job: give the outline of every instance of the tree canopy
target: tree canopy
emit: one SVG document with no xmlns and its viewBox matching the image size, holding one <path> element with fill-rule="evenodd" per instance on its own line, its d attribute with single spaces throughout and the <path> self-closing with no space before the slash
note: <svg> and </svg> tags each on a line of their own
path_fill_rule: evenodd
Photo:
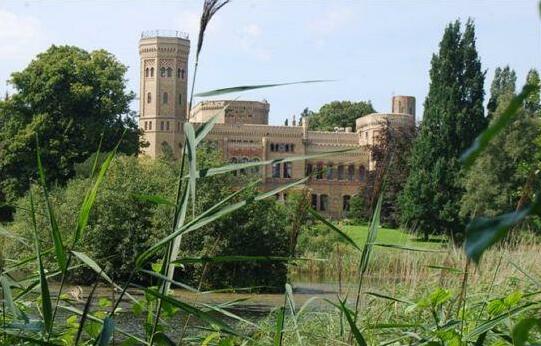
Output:
<svg viewBox="0 0 541 346">
<path fill-rule="evenodd" d="M 429 92 L 425 102 L 424 113 L 419 135 L 414 143 L 410 163 L 411 171 L 400 199 L 403 224 L 421 231 L 427 236 L 430 233 L 455 233 L 463 231 L 463 222 L 459 215 L 460 202 L 462 195 L 460 154 L 471 145 L 473 141 L 486 126 L 483 107 L 484 91 L 483 87 L 485 75 L 482 70 L 476 47 L 474 22 L 468 20 L 462 34 L 460 21 L 449 24 L 445 30 L 438 53 L 433 55 L 431 63 Z"/>
<path fill-rule="evenodd" d="M 331 131 L 336 127 L 351 127 L 355 130 L 356 123 L 356 119 L 365 115 L 376 112 L 375 111 L 370 101 L 361 101 L 357 102 L 347 101 L 333 101 L 333 102 L 323 105 L 317 113 L 306 109 L 301 113 L 301 117 L 310 116 L 309 128 L 310 130 Z"/>
<path fill-rule="evenodd" d="M 36 136 L 39 137 L 43 164 L 51 183 L 64 183 L 74 175 L 74 164 L 83 161 L 96 151 L 102 138 L 102 151 L 111 150 L 121 139 L 119 151 L 130 155 L 139 152 L 139 131 L 129 104 L 135 99 L 135 93 L 127 91 L 125 75 L 128 68 L 119 62 L 113 55 L 104 50 L 88 51 L 72 46 L 53 46 L 46 51 L 40 54 L 22 71 L 13 73 L 10 82 L 16 92 L 0 103 L 0 205 L 3 201 L 9 203 L 24 193 L 29 187 L 29 180 L 36 177 Z M 9 210 L 4 209 L 4 214 L 0 213 L 0 220 L 9 216 Z"/>
</svg>

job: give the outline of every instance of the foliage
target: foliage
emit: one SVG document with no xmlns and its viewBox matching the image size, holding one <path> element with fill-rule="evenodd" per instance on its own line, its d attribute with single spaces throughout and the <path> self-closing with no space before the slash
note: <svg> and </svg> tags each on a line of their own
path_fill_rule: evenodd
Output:
<svg viewBox="0 0 541 346">
<path fill-rule="evenodd" d="M 365 115 L 376 112 L 375 111 L 370 101 L 361 101 L 357 102 L 347 101 L 334 101 L 324 105 L 316 113 L 306 109 L 300 114 L 302 118 L 309 116 L 309 130 L 332 131 L 336 127 L 342 127 L 340 128 L 350 127 L 355 131 L 356 119 Z"/>
<path fill-rule="evenodd" d="M 133 92 L 126 91 L 126 67 L 111 54 L 103 50 L 88 52 L 74 46 L 51 46 L 48 50 L 38 55 L 23 71 L 12 74 L 10 82 L 15 90 L 14 94 L 0 103 L 0 186 L 0 202 L 11 203 L 27 191 L 30 179 L 36 178 L 34 155 L 36 148 L 35 135 L 44 140 L 42 152 L 42 161 L 51 183 L 64 183 L 74 175 L 74 165 L 85 160 L 95 151 L 103 135 L 102 149 L 110 152 L 122 136 L 119 150 L 127 155 L 139 152 L 139 131 L 129 107 L 135 96 Z M 10 217 L 10 210 L 3 209 L 3 221 Z"/>
<path fill-rule="evenodd" d="M 462 199 L 461 212 L 463 216 L 474 216 L 478 215 L 493 216 L 519 208 L 533 198 L 533 192 L 539 189 L 539 182 L 537 177 L 539 168 L 539 159 L 536 155 L 540 149 L 539 144 L 535 140 L 541 136 L 541 115 L 539 111 L 539 103 L 535 103 L 535 99 L 539 102 L 539 92 L 531 95 L 527 104 L 525 103 L 518 111 L 513 123 L 497 136 L 478 159 L 465 178 L 465 184 L 466 192 Z M 496 75 L 492 90 L 501 89 L 490 97 L 497 105 L 493 114 L 493 121 L 498 120 L 515 94 L 514 79 L 508 81 L 509 85 L 504 85 Z M 531 70 L 527 80 L 539 83 L 537 71 Z M 507 67 L 503 70 L 514 77 L 514 71 Z"/>
<path fill-rule="evenodd" d="M 430 76 L 431 81 L 428 95 L 425 101 L 424 114 L 419 133 L 413 147 L 410 162 L 411 173 L 400 197 L 401 215 L 402 223 L 413 229 L 423 232 L 426 238 L 431 233 L 450 233 L 456 238 L 460 237 L 464 224 L 459 214 L 461 197 L 463 193 L 461 182 L 462 173 L 459 158 L 460 154 L 469 147 L 486 125 L 483 109 L 484 92 L 483 88 L 484 76 L 476 49 L 474 23 L 469 19 L 462 34 L 460 21 L 449 24 L 444 33 L 438 54 L 433 55 Z"/>
</svg>

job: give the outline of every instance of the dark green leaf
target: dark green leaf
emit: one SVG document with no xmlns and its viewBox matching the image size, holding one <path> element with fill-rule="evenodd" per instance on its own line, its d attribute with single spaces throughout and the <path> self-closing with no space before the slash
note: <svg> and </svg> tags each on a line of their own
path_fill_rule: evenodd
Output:
<svg viewBox="0 0 541 346">
<path fill-rule="evenodd" d="M 285 316 L 285 307 L 281 306 L 282 307 L 279 307 L 275 324 L 274 345 L 275 346 L 281 346 L 282 344 L 283 328 Z"/>
<path fill-rule="evenodd" d="M 232 87 L 212 90 L 195 94 L 194 96 L 199 97 L 204 97 L 221 95 L 231 93 L 241 92 L 251 90 L 264 88 L 268 88 L 282 86 L 298 84 L 317 83 L 326 82 L 330 82 L 330 80 L 312 80 L 308 81 L 293 82 L 283 83 L 268 84 L 256 85 L 252 85 Z"/>
<path fill-rule="evenodd" d="M 514 346 L 524 346 L 528 340 L 529 333 L 533 328 L 537 326 L 541 331 L 541 320 L 537 318 L 525 318 L 518 322 L 513 329 L 512 338 Z"/>
<path fill-rule="evenodd" d="M 98 340 L 97 345 L 102 346 L 108 346 L 113 335 L 115 327 L 114 326 L 114 321 L 111 316 L 107 316 L 103 321 L 103 324 L 102 329 L 98 338 Z"/>
</svg>

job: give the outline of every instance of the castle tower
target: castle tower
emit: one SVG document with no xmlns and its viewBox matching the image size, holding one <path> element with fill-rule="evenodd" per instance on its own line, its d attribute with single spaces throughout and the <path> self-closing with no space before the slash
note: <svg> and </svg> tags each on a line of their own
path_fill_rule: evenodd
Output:
<svg viewBox="0 0 541 346">
<path fill-rule="evenodd" d="M 411 96 L 393 96 L 392 101 L 392 113 L 408 114 L 413 116 L 415 120 L 416 111 L 415 107 L 416 103 L 415 101 L 415 97 Z"/>
<path fill-rule="evenodd" d="M 187 119 L 187 99 L 188 59 L 190 47 L 190 42 L 187 35 L 179 32 L 155 31 L 142 32 L 139 44 L 140 62 L 140 111 L 139 126 L 144 132 L 144 140 L 148 142 L 149 146 L 143 149 L 144 153 L 154 159 L 163 153 L 163 148 L 169 146 L 175 157 L 180 157 L 180 148 L 183 141 L 183 124 Z"/>
</svg>

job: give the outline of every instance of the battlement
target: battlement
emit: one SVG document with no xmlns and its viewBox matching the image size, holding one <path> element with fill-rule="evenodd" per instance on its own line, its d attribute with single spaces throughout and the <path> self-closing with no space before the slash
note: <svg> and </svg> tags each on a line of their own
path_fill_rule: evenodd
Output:
<svg viewBox="0 0 541 346">
<path fill-rule="evenodd" d="M 141 39 L 154 38 L 162 37 L 171 38 L 178 38 L 187 40 L 189 39 L 189 35 L 187 33 L 179 31 L 171 30 L 146 30 L 141 33 Z"/>
</svg>

